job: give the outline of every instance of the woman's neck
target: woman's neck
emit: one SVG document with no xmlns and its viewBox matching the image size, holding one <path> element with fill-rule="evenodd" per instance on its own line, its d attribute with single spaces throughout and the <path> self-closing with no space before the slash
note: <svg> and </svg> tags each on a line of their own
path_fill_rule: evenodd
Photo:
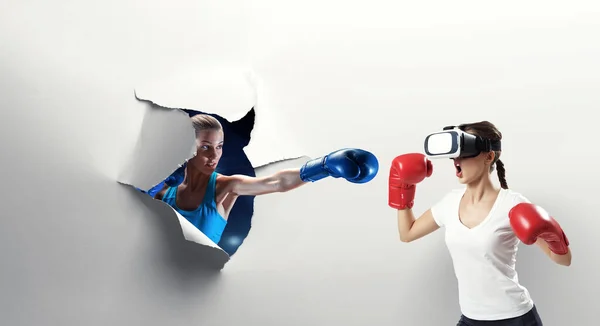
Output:
<svg viewBox="0 0 600 326">
<path fill-rule="evenodd" d="M 474 204 L 479 202 L 484 199 L 488 196 L 496 196 L 499 191 L 493 184 L 489 177 L 483 176 L 480 180 L 467 184 L 465 195 L 465 199 Z"/>
<path fill-rule="evenodd" d="M 194 192 L 200 190 L 204 191 L 208 183 L 210 176 L 188 165 L 185 171 L 185 177 L 182 183 L 188 191 Z"/>
</svg>

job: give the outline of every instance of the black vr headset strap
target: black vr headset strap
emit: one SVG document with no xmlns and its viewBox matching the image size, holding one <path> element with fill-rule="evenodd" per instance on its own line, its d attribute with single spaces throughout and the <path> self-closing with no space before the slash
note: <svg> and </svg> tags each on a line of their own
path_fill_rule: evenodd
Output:
<svg viewBox="0 0 600 326">
<path fill-rule="evenodd" d="M 490 147 L 492 151 L 501 151 L 501 141 L 499 140 L 495 140 L 497 141 L 491 141 L 490 143 Z"/>
<path fill-rule="evenodd" d="M 477 138 L 477 147 L 480 151 L 484 152 L 495 151 L 501 151 L 501 141 L 499 140 L 492 140 L 478 136 L 476 136 Z"/>
</svg>

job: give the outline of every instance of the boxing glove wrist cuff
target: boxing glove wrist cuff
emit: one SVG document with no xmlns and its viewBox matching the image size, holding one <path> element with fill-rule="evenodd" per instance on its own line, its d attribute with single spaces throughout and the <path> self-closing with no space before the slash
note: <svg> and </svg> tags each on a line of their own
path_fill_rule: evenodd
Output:
<svg viewBox="0 0 600 326">
<path fill-rule="evenodd" d="M 401 210 L 406 209 L 411 209 L 414 205 L 414 199 L 415 195 L 416 187 L 415 185 L 403 185 L 399 187 L 390 187 L 389 192 L 389 198 L 388 203 L 390 207 Z"/>
<path fill-rule="evenodd" d="M 566 255 L 568 252 L 568 247 L 566 246 L 561 246 L 560 248 L 556 248 L 550 247 L 550 251 L 555 254 L 561 256 Z"/>
<path fill-rule="evenodd" d="M 304 182 L 314 182 L 322 179 L 327 177 L 331 174 L 327 169 L 325 164 L 328 156 L 324 156 L 314 159 L 310 160 L 303 165 L 300 170 L 300 179 Z"/>
<path fill-rule="evenodd" d="M 548 244 L 550 251 L 557 255 L 564 255 L 568 253 L 569 242 L 568 239 L 565 234 L 564 231 L 561 231 L 561 235 L 562 235 L 558 241 L 553 241 L 545 240 Z"/>
<path fill-rule="evenodd" d="M 410 201 L 412 202 L 404 203 L 397 203 L 389 202 L 389 206 L 395 209 L 402 210 L 408 209 L 412 209 L 414 205 L 414 201 Z"/>
</svg>

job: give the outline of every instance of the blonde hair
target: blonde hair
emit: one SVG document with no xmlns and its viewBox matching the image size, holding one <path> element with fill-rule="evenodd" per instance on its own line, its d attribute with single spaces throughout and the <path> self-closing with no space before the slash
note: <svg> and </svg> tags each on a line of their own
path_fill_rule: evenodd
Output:
<svg viewBox="0 0 600 326">
<path fill-rule="evenodd" d="M 219 121 L 215 118 L 209 115 L 205 114 L 197 114 L 191 118 L 194 129 L 197 135 L 200 131 L 213 130 L 222 130 L 222 126 Z"/>
</svg>

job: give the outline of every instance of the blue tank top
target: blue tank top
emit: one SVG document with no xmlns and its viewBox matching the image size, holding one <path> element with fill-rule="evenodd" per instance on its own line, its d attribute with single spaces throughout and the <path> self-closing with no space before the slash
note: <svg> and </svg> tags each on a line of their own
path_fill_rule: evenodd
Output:
<svg viewBox="0 0 600 326">
<path fill-rule="evenodd" d="M 217 173 L 213 172 L 210 177 L 203 200 L 199 207 L 192 211 L 183 210 L 178 207 L 176 203 L 177 187 L 169 187 L 161 200 L 168 204 L 195 226 L 216 244 L 219 242 L 227 222 L 220 214 L 217 209 L 215 199 L 215 194 Z"/>
</svg>

